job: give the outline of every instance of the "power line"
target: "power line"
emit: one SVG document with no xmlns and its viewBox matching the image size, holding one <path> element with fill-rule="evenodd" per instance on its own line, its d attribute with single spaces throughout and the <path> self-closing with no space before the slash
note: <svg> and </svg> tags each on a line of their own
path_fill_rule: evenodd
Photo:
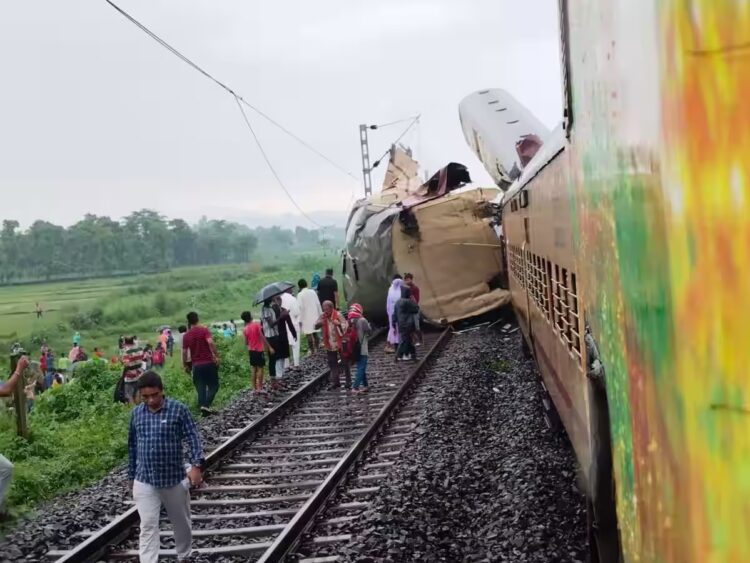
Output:
<svg viewBox="0 0 750 563">
<path fill-rule="evenodd" d="M 303 210 L 293 197 L 286 187 L 273 166 L 262 145 L 256 133 L 251 124 L 238 96 L 235 95 L 234 98 L 247 126 L 249 129 L 265 161 L 278 183 L 289 199 L 302 215 L 312 223 L 318 227 L 322 227 Z"/>
<path fill-rule="evenodd" d="M 258 108 L 251 104 L 226 84 L 219 80 L 180 52 L 141 23 L 117 5 L 111 0 L 104 0 L 123 16 L 159 44 L 181 60 L 223 89 L 230 94 L 237 100 L 255 112 L 318 156 L 326 161 L 334 167 L 359 183 L 360 179 L 328 157 L 310 144 L 292 132 Z"/>
<path fill-rule="evenodd" d="M 369 128 L 374 130 L 377 129 L 381 129 L 390 126 L 405 122 L 410 121 L 418 117 L 419 116 L 413 116 L 411 117 L 410 117 L 394 121 L 383 124 L 375 125 L 370 125 Z"/>
<path fill-rule="evenodd" d="M 419 123 L 419 121 L 421 114 L 411 118 L 410 124 L 406 128 L 391 144 L 387 150 L 373 163 L 372 168 L 375 168 L 379 165 L 381 160 L 389 153 L 390 147 L 396 145 L 411 129 L 414 125 Z"/>
</svg>

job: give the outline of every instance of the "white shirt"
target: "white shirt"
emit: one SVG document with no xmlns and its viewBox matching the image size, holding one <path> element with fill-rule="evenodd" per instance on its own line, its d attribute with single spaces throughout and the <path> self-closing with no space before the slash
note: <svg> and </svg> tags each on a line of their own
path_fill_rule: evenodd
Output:
<svg viewBox="0 0 750 563">
<path fill-rule="evenodd" d="M 317 293 L 309 288 L 305 288 L 299 292 L 297 297 L 300 313 L 302 330 L 303 334 L 311 334 L 316 332 L 315 325 L 317 321 L 322 313 L 321 305 Z"/>
<path fill-rule="evenodd" d="M 300 326 L 300 321 L 301 317 L 300 306 L 297 299 L 289 293 L 285 293 L 281 295 L 281 306 L 285 309 L 289 311 L 290 318 L 295 328 Z"/>
</svg>

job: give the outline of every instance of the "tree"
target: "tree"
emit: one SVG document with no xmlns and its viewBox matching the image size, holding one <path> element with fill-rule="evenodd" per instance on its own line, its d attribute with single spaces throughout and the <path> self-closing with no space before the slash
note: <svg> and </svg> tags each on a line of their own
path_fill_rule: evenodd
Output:
<svg viewBox="0 0 750 563">
<path fill-rule="evenodd" d="M 43 220 L 37 220 L 26 230 L 21 230 L 18 221 L 5 219 L 0 230 L 0 284 L 22 281 L 47 280 L 69 277 L 86 277 L 159 271 L 175 266 L 200 265 L 248 262 L 259 249 L 264 252 L 283 253 L 293 248 L 307 250 L 318 249 L 329 244 L 322 231 L 299 227 L 293 231 L 277 227 L 251 229 L 244 225 L 224 220 L 211 220 L 204 217 L 194 226 L 179 218 L 168 220 L 157 211 L 143 209 L 132 213 L 120 221 L 104 216 L 88 214 L 67 229 Z"/>
</svg>

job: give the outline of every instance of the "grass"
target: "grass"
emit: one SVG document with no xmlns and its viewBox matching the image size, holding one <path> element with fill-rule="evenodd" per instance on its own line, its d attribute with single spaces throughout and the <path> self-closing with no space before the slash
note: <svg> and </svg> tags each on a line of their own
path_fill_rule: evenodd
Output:
<svg viewBox="0 0 750 563">
<path fill-rule="evenodd" d="M 265 284 L 284 279 L 296 282 L 301 276 L 309 279 L 313 271 L 321 271 L 334 260 L 316 255 L 292 257 L 287 264 L 272 264 L 270 273 L 258 264 L 180 269 L 166 274 L 0 288 L 0 350 L 8 350 L 9 343 L 18 340 L 37 358 L 42 337 L 59 355 L 68 351 L 76 326 L 82 334 L 82 346 L 90 352 L 96 345 L 107 355 L 115 354 L 119 334 L 137 334 L 139 338 L 155 340 L 157 327 L 163 324 L 183 324 L 186 311 L 196 310 L 204 322 L 238 319 L 243 309 L 258 310 L 252 304 L 254 294 Z M 30 435 L 29 441 L 16 437 L 13 412 L 0 406 L 0 451 L 16 465 L 8 506 L 18 516 L 35 507 L 39 502 L 92 483 L 125 460 L 129 407 L 113 402 L 113 390 L 120 371 L 109 369 L 106 362 L 90 363 L 68 383 L 39 395 L 28 419 Z M 246 353 L 240 339 L 219 340 L 221 389 L 216 399 L 216 406 L 224 404 L 238 392 L 250 386 Z M 162 372 L 167 394 L 185 402 L 197 413 L 195 391 L 176 354 L 174 358 L 169 358 Z M 39 300 L 47 311 L 42 319 L 35 319 L 34 304 Z"/>
<path fill-rule="evenodd" d="M 0 287 L 0 351 L 8 350 L 13 342 L 20 341 L 32 355 L 32 359 L 38 359 L 40 344 L 46 340 L 57 357 L 70 351 L 73 333 L 78 329 L 82 336 L 81 344 L 89 354 L 97 346 L 106 356 L 116 353 L 118 335 L 134 334 L 143 340 L 155 340 L 157 328 L 164 323 L 175 327 L 185 323 L 185 314 L 190 310 L 196 310 L 204 321 L 224 321 L 238 318 L 244 309 L 257 310 L 252 304 L 252 297 L 264 284 L 284 279 L 295 282 L 301 277 L 310 278 L 313 271 L 320 271 L 335 260 L 316 253 L 287 257 L 287 264 L 277 263 L 203 267 L 177 269 L 169 273 L 119 278 L 6 287 Z M 46 312 L 38 320 L 34 311 L 37 300 Z M 8 366 L 8 357 L 0 352 L 0 367 Z"/>
</svg>

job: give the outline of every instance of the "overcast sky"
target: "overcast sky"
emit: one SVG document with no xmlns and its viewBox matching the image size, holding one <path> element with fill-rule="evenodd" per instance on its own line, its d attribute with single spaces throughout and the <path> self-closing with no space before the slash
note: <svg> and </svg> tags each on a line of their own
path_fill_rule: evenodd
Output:
<svg viewBox="0 0 750 563">
<path fill-rule="evenodd" d="M 120 217 L 135 209 L 151 207 L 170 217 L 248 219 L 296 212 L 267 169 L 231 96 L 167 52 L 101 0 L 28 0 L 0 3 L 0 67 L 4 76 L 0 90 L 0 218 L 16 218 L 25 226 L 39 218 L 67 225 L 89 212 Z M 406 137 L 420 162 L 432 173 L 451 160 L 465 163 L 477 183 L 492 184 L 487 174 L 466 146 L 457 117 L 460 99 L 477 89 L 501 87 L 510 91 L 551 128 L 560 120 L 560 89 L 555 0 L 379 0 L 375 2 L 344 0 L 221 0 L 118 0 L 121 7 L 254 104 L 359 177 L 361 172 L 358 132 L 359 123 L 381 123 L 421 113 L 421 126 Z M 354 190 L 359 197 L 363 186 L 313 155 L 250 110 L 249 115 L 277 171 L 302 208 L 311 213 L 347 210 Z M 402 130 L 403 124 L 371 133 L 371 152 L 379 155 Z M 372 177 L 377 190 L 382 180 L 382 169 Z"/>
</svg>

